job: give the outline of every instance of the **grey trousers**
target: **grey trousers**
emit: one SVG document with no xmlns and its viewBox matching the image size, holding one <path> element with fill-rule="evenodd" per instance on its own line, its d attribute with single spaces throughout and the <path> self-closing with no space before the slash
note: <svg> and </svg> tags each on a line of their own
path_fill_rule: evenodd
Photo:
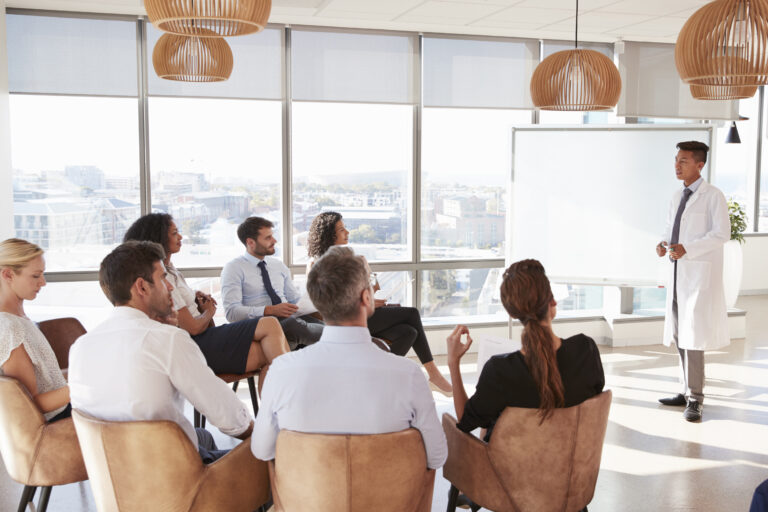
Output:
<svg viewBox="0 0 768 512">
<path fill-rule="evenodd" d="M 704 399 L 703 391 L 705 378 L 704 367 L 704 351 L 700 350 L 680 349 L 678 343 L 678 308 L 676 292 L 676 267 L 675 270 L 675 283 L 672 307 L 673 340 L 680 357 L 680 371 L 681 393 L 685 396 L 702 404 Z"/>
</svg>

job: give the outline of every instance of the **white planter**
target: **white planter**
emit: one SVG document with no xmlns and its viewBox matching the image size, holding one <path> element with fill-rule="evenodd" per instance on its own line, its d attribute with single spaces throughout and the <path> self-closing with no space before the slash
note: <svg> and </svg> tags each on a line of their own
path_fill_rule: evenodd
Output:
<svg viewBox="0 0 768 512">
<path fill-rule="evenodd" d="M 723 275 L 723 280 L 726 305 L 729 308 L 733 308 L 738 298 L 742 278 L 743 268 L 742 244 L 735 240 L 729 240 L 724 246 Z"/>
</svg>

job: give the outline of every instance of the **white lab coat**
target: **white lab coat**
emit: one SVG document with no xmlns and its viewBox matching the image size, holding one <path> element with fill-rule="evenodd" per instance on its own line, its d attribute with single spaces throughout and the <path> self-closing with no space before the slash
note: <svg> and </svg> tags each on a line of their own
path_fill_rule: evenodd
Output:
<svg viewBox="0 0 768 512">
<path fill-rule="evenodd" d="M 695 192 L 689 199 L 681 218 L 679 240 L 687 252 L 677 263 L 678 342 L 679 348 L 695 350 L 712 350 L 728 345 L 730 341 L 727 323 L 727 310 L 725 302 L 723 283 L 723 246 L 730 238 L 730 222 L 726 199 L 721 190 L 703 181 Z M 663 340 L 665 345 L 670 346 L 673 339 L 672 306 L 674 279 L 674 264 L 670 261 L 666 306 L 666 315 Z M 683 188 L 674 194 L 670 204 L 666 229 L 663 239 L 669 243 L 676 213 L 681 199 Z"/>
</svg>

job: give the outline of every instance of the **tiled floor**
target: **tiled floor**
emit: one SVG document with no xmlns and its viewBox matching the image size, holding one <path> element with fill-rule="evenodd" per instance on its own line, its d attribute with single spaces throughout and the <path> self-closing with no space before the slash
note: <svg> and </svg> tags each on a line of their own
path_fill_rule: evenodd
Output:
<svg viewBox="0 0 768 512">
<path fill-rule="evenodd" d="M 748 509 L 754 487 L 768 477 L 768 297 L 742 297 L 737 306 L 748 310 L 746 340 L 737 340 L 724 350 L 706 353 L 707 384 L 703 423 L 693 424 L 683 421 L 681 408 L 665 408 L 656 402 L 656 398 L 677 392 L 677 353 L 662 346 L 607 349 L 601 350 L 609 388 L 614 395 L 600 473 L 594 498 L 589 507 L 591 512 L 660 510 L 665 511 L 743 511 Z M 51 511 L 96 511 L 86 483 L 58 487 L 53 490 L 49 507 Z M 10 480 L 3 467 L 0 471 L 0 511 L 16 510 L 22 486 Z M 438 472 L 433 504 L 433 511 L 445 510 L 449 485 Z M 452 401 L 436 394 L 438 413 L 453 412 Z M 477 377 L 473 358 L 467 360 L 467 386 L 473 385 Z M 232 440 L 212 429 L 222 447 L 231 446 Z M 239 396 L 248 404 L 247 386 L 242 386 Z"/>
</svg>

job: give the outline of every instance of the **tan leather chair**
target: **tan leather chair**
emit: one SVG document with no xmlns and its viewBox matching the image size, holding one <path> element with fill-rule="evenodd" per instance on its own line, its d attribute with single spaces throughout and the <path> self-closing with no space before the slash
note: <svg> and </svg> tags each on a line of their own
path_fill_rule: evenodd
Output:
<svg viewBox="0 0 768 512">
<path fill-rule="evenodd" d="M 593 496 L 599 470 L 612 393 L 608 390 L 574 407 L 558 409 L 541 425 L 537 409 L 507 408 L 496 423 L 489 444 L 457 428 L 455 418 L 448 414 L 443 414 L 443 425 L 448 441 L 449 457 L 443 469 L 443 476 L 452 483 L 447 510 L 454 511 L 459 490 L 483 508 L 499 512 L 515 512 L 576 511 L 585 510 Z"/>
<path fill-rule="evenodd" d="M 309 434 L 283 430 L 278 435 L 275 460 L 270 462 L 270 473 L 275 511 L 304 512 L 429 512 L 431 508 L 435 471 L 427 468 L 426 455 L 421 435 L 415 428 L 389 434 L 355 435 Z"/>
<path fill-rule="evenodd" d="M 60 367 L 63 370 L 68 368 L 68 360 L 70 347 L 80 336 L 86 333 L 86 329 L 82 325 L 76 318 L 67 317 L 65 318 L 59 318 L 43 321 L 38 323 L 38 327 L 44 335 L 53 349 Z"/>
<path fill-rule="evenodd" d="M 265 462 L 258 460 L 251 455 L 249 438 L 242 442 L 229 453 L 212 464 L 204 465 L 196 448 L 178 425 L 170 421 L 146 421 L 116 422 L 99 420 L 77 410 L 72 410 L 77 434 L 80 440 L 97 507 L 100 512 L 144 512 L 151 510 L 181 512 L 205 511 L 252 512 L 266 503 L 269 498 L 268 468 Z"/>
<path fill-rule="evenodd" d="M 24 511 L 33 497 L 37 487 L 43 487 L 37 509 L 41 512 L 46 510 L 51 491 L 51 486 L 67 484 L 82 481 L 88 478 L 71 417 L 48 424 L 25 388 L 14 378 L 0 376 L 0 451 L 8 472 L 12 479 L 25 485 L 19 506 L 19 512 Z"/>
</svg>

